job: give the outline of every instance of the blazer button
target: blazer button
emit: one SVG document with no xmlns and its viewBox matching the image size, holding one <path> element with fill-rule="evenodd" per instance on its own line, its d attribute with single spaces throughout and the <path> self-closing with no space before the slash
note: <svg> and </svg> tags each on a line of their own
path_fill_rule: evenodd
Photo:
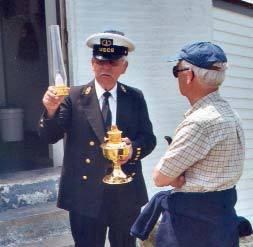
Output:
<svg viewBox="0 0 253 247">
<path fill-rule="evenodd" d="M 95 142 L 94 141 L 90 141 L 89 144 L 90 146 L 94 146 L 95 144 Z"/>
<path fill-rule="evenodd" d="M 42 118 L 40 121 L 40 127 L 44 127 L 44 122 Z"/>
<path fill-rule="evenodd" d="M 86 164 L 90 164 L 91 162 L 92 161 L 88 158 L 85 160 Z"/>
<path fill-rule="evenodd" d="M 87 180 L 89 178 L 86 176 L 81 177 L 84 179 L 82 180 Z"/>
</svg>

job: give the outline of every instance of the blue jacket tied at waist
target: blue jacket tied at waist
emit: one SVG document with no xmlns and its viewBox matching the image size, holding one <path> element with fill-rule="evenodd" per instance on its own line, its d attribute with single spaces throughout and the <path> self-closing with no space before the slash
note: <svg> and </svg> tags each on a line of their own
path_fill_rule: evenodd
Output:
<svg viewBox="0 0 253 247">
<path fill-rule="evenodd" d="M 237 216 L 234 207 L 237 200 L 237 196 L 235 188 L 227 189 L 229 190 L 202 193 L 197 192 L 185 193 L 179 192 L 175 193 L 171 193 L 171 191 L 165 191 L 157 193 L 145 207 L 142 213 L 137 219 L 131 229 L 131 234 L 143 240 L 148 238 L 149 234 L 153 228 L 162 212 L 162 219 L 157 232 L 155 242 L 155 247 L 235 247 L 239 246 L 238 225 Z"/>
</svg>

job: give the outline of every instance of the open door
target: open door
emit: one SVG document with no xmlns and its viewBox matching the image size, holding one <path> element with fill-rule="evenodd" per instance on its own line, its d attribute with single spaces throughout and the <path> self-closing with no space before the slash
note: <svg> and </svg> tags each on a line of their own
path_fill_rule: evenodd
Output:
<svg viewBox="0 0 253 247">
<path fill-rule="evenodd" d="M 49 4 L 55 5 L 55 1 L 35 0 L 2 0 L 0 4 L 0 70 L 1 74 L 0 79 L 0 165 L 0 173 L 37 169 L 53 166 L 53 161 L 50 157 L 48 144 L 42 143 L 39 139 L 37 132 L 37 126 L 39 118 L 43 110 L 42 97 L 49 84 L 48 67 L 47 35 L 46 10 L 50 7 Z M 56 8 L 54 8 L 54 17 L 56 21 Z"/>
</svg>

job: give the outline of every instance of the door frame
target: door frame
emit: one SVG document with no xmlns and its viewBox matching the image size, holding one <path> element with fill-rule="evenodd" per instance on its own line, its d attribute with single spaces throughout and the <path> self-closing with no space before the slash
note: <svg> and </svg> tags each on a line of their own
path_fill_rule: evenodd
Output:
<svg viewBox="0 0 253 247">
<path fill-rule="evenodd" d="M 69 77 L 68 54 L 68 34 L 67 30 L 66 9 L 66 4 L 65 0 L 45 0 L 45 14 L 47 33 L 47 47 L 49 47 L 49 41 L 48 30 L 50 25 L 59 25 L 62 45 L 63 58 L 65 66 L 67 76 L 68 80 L 68 86 L 69 84 Z M 55 144 L 50 144 L 49 147 L 49 156 L 53 161 L 53 165 L 56 166 L 61 166 L 63 161 L 64 149 L 64 140 L 60 140 Z M 50 53 L 50 49 L 48 49 L 48 61 L 49 81 L 49 85 L 52 85 L 52 76 L 50 73 Z"/>
</svg>

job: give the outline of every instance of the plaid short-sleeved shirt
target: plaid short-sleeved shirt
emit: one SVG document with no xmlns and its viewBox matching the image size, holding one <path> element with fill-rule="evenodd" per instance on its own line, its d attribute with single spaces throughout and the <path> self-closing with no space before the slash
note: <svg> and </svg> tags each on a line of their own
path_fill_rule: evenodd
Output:
<svg viewBox="0 0 253 247">
<path fill-rule="evenodd" d="M 220 97 L 218 90 L 204 97 L 194 104 L 192 108 L 186 112 L 184 121 L 177 128 L 172 142 L 164 156 L 161 159 L 159 163 L 160 167 L 160 172 L 171 177 L 177 177 L 185 171 L 186 183 L 180 188 L 176 188 L 175 191 L 188 192 L 196 192 L 215 191 L 228 189 L 234 186 L 239 179 L 242 173 L 245 150 L 245 144 L 244 135 L 240 119 L 236 113 L 226 101 Z"/>
</svg>

